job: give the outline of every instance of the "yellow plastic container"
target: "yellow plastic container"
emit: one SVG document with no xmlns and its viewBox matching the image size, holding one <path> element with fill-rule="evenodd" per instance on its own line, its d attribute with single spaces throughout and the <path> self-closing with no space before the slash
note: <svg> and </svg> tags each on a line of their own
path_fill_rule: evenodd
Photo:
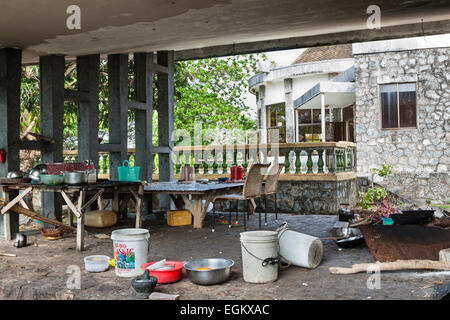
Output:
<svg viewBox="0 0 450 320">
<path fill-rule="evenodd" d="M 175 210 L 171 211 L 167 211 L 167 224 L 170 226 L 183 226 L 192 224 L 192 214 L 187 210 Z"/>
</svg>

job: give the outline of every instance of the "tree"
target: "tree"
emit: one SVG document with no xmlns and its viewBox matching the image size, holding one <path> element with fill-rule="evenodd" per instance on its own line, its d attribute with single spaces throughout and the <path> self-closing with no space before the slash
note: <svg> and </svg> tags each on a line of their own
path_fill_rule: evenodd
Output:
<svg viewBox="0 0 450 320">
<path fill-rule="evenodd" d="M 183 129 L 192 132 L 195 122 L 201 122 L 203 131 L 210 129 L 240 129 L 245 130 L 256 129 L 256 122 L 249 113 L 250 109 L 245 100 L 249 77 L 256 72 L 259 59 L 266 60 L 266 55 L 245 55 L 222 58 L 212 58 L 197 60 L 176 62 L 174 80 L 175 104 L 174 113 L 175 129 Z M 40 77 L 38 66 L 28 66 L 23 68 L 21 94 L 21 137 L 26 138 L 26 132 L 39 133 L 40 129 L 39 105 L 40 101 L 39 83 Z M 100 67 L 99 116 L 99 131 L 100 137 L 106 135 L 108 130 L 108 85 L 107 60 L 102 58 Z M 77 144 L 77 104 L 66 100 L 65 104 L 63 140 L 65 149 L 75 149 Z M 65 89 L 76 89 L 77 83 L 76 62 L 67 62 L 65 69 Z M 133 64 L 130 60 L 129 67 L 129 99 L 133 99 L 134 95 L 133 84 Z M 157 143 L 157 133 L 156 110 L 154 116 L 154 139 L 153 143 Z M 28 162 L 34 158 L 34 153 L 27 152 L 20 156 L 22 160 L 29 157 Z M 134 112 L 129 111 L 129 123 L 134 119 Z M 157 88 L 154 88 L 156 107 L 158 103 L 156 98 Z M 130 129 L 135 128 L 131 124 Z M 211 142 L 205 139 L 205 143 Z"/>
<path fill-rule="evenodd" d="M 256 73 L 259 58 L 266 60 L 266 55 L 258 55 L 251 54 L 222 58 L 213 58 L 190 61 L 175 62 L 175 128 L 182 129 L 192 132 L 196 121 L 201 122 L 203 131 L 210 129 L 233 129 L 237 128 L 243 130 L 256 129 L 256 122 L 249 113 L 250 109 L 245 100 L 248 87 L 248 80 L 252 74 Z M 205 143 L 211 142 L 206 139 Z"/>
</svg>

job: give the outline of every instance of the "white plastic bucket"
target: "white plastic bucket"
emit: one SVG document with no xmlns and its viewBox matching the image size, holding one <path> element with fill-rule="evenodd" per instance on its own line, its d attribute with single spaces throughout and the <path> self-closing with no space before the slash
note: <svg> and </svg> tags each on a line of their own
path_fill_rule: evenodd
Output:
<svg viewBox="0 0 450 320">
<path fill-rule="evenodd" d="M 278 233 L 281 261 L 285 263 L 290 263 L 294 265 L 306 268 L 316 268 L 321 262 L 323 255 L 323 246 L 322 241 L 318 238 L 288 229 L 283 229 Z"/>
<path fill-rule="evenodd" d="M 130 229 L 122 229 L 113 231 L 111 237 L 113 241 L 115 268 L 116 275 L 122 277 L 128 277 L 137 276 L 142 274 L 145 272 L 140 267 L 147 262 L 150 236 L 148 229 L 128 228 Z"/>
<path fill-rule="evenodd" d="M 266 283 L 276 281 L 278 277 L 278 233 L 275 231 L 248 231 L 240 234 L 242 258 L 243 277 L 244 281 L 251 283 Z M 272 258 L 271 263 L 263 260 Z"/>
</svg>

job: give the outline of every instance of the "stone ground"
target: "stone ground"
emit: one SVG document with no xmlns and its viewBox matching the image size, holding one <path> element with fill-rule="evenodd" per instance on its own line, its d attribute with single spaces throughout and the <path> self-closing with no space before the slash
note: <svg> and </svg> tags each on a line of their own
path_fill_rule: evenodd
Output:
<svg viewBox="0 0 450 320">
<path fill-rule="evenodd" d="M 244 300 L 253 299 L 259 300 L 268 299 L 363 299 L 431 299 L 435 284 L 450 280 L 449 273 L 436 273 L 412 272 L 391 272 L 381 274 L 381 289 L 367 289 L 367 281 L 370 275 L 364 273 L 353 275 L 332 275 L 327 269 L 332 266 L 350 266 L 355 263 L 373 262 L 374 260 L 367 247 L 340 250 L 333 241 L 324 240 L 324 259 L 316 269 L 312 270 L 296 267 L 290 267 L 280 271 L 278 281 L 267 284 L 251 284 L 243 281 L 239 234 L 244 228 L 230 228 L 221 224 L 213 234 L 210 227 L 211 217 L 207 216 L 205 227 L 195 231 L 191 226 L 179 227 L 168 227 L 162 217 L 144 221 L 144 227 L 149 228 L 151 236 L 149 261 L 156 261 L 162 259 L 186 261 L 193 258 L 222 257 L 233 259 L 235 262 L 230 279 L 226 283 L 210 286 L 195 285 L 185 278 L 174 284 L 157 285 L 155 291 L 180 295 L 180 299 L 212 300 L 219 299 Z M 94 232 L 110 234 L 113 229 L 89 229 L 85 251 L 81 253 L 75 250 L 75 235 L 69 234 L 62 239 L 53 241 L 45 240 L 41 234 L 28 235 L 28 242 L 32 244 L 24 248 L 15 248 L 12 241 L 0 240 L 0 252 L 15 253 L 17 257 L 0 256 L 0 299 L 95 299 L 104 300 L 119 299 L 124 300 L 135 299 L 135 294 L 130 284 L 130 279 L 117 277 L 112 268 L 102 273 L 90 273 L 84 270 L 84 256 L 98 254 L 113 256 L 111 239 L 99 239 L 93 236 Z M 320 237 L 330 237 L 328 230 L 337 220 L 337 216 L 280 214 L 277 222 L 271 214 L 266 229 L 275 230 L 282 222 L 288 221 L 290 229 Z M 66 272 L 69 265 L 78 265 L 81 269 L 81 289 L 71 291 L 65 288 L 69 276 Z M 122 220 L 116 228 L 132 227 L 134 220 Z M 258 218 L 252 215 L 249 230 L 257 230 Z"/>
</svg>

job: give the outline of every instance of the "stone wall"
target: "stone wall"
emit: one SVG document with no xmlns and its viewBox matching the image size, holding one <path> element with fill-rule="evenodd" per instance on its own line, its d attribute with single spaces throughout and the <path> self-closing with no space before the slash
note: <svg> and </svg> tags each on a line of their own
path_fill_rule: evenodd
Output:
<svg viewBox="0 0 450 320">
<path fill-rule="evenodd" d="M 277 202 L 278 212 L 302 214 L 322 214 L 337 213 L 340 203 L 348 203 L 354 205 L 357 203 L 358 188 L 357 178 L 343 181 L 279 181 L 277 196 Z M 275 212 L 274 194 L 267 197 L 267 212 Z M 230 202 L 216 203 L 216 210 L 221 211 L 228 211 L 230 207 Z M 232 210 L 236 210 L 236 203 L 234 200 L 231 204 Z M 239 210 L 243 210 L 243 202 L 239 201 Z M 261 204 L 262 211 L 264 209 L 264 200 Z M 256 204 L 259 206 L 259 200 L 256 200 Z"/>
<path fill-rule="evenodd" d="M 370 167 L 379 167 L 383 164 L 393 165 L 393 174 L 379 183 L 388 188 L 394 187 L 403 196 L 408 196 L 415 200 L 423 200 L 427 198 L 443 201 L 449 199 L 450 141 L 450 64 L 449 60 L 450 48 L 437 48 L 405 51 L 355 55 L 356 82 L 356 111 L 355 116 L 357 152 L 357 171 L 359 175 L 368 174 Z M 418 118 L 417 129 L 381 130 L 380 118 L 379 89 L 380 84 L 397 82 L 417 82 L 417 96 Z"/>
</svg>

